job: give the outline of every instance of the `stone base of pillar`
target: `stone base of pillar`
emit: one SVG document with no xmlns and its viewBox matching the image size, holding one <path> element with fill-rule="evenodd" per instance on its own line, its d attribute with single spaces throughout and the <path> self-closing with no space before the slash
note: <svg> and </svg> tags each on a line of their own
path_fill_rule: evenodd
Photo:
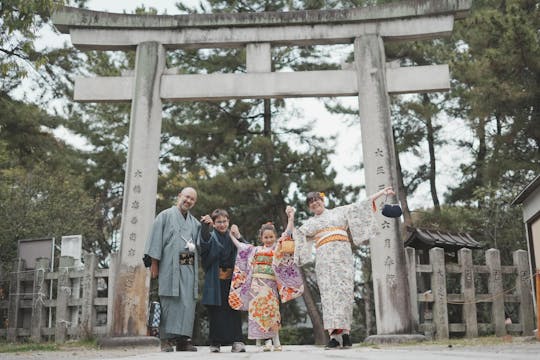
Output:
<svg viewBox="0 0 540 360">
<path fill-rule="evenodd" d="M 395 334 L 390 335 L 372 335 L 368 337 L 364 340 L 364 343 L 371 344 L 392 344 L 414 342 L 421 342 L 426 340 L 426 336 L 419 334 Z"/>
<path fill-rule="evenodd" d="M 127 347 L 153 347 L 160 348 L 160 342 L 159 338 L 151 336 L 127 336 L 125 337 L 105 337 L 98 339 L 97 344 L 102 348 Z"/>
</svg>

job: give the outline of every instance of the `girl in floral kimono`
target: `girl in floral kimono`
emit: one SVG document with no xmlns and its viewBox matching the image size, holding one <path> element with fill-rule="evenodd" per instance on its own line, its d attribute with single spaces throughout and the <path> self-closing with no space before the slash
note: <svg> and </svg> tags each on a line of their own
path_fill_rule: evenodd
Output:
<svg viewBox="0 0 540 360">
<path fill-rule="evenodd" d="M 256 246 L 239 242 L 240 234 L 237 227 L 232 225 L 230 235 L 232 240 L 238 249 L 229 298 L 229 302 L 232 308 L 239 310 L 248 311 L 248 338 L 256 339 L 257 345 L 261 346 L 262 339 L 266 340 L 263 351 L 276 351 L 281 351 L 282 349 L 279 339 L 279 330 L 281 323 L 279 308 L 279 301 L 286 302 L 300 296 L 303 292 L 303 284 L 300 272 L 294 261 L 293 255 L 284 253 L 282 249 L 282 241 L 289 240 L 292 234 L 294 223 L 294 208 L 288 206 L 286 210 L 288 221 L 287 230 L 276 243 L 277 235 L 274 225 L 270 223 L 263 224 L 258 235 L 262 245 Z"/>
<path fill-rule="evenodd" d="M 314 244 L 316 249 L 315 271 L 320 292 L 324 327 L 330 335 L 330 340 L 326 348 L 330 349 L 342 347 L 347 348 L 352 346 L 350 335 L 353 311 L 354 293 L 354 278 L 353 259 L 351 247 L 350 234 L 355 245 L 362 245 L 379 232 L 374 214 L 376 209 L 375 200 L 383 195 L 394 195 L 392 188 L 387 187 L 363 201 L 330 209 L 325 208 L 323 193 L 315 192 L 308 193 L 306 200 L 309 209 L 314 215 L 295 231 L 295 260 L 297 264 L 303 265 L 312 261 Z"/>
</svg>

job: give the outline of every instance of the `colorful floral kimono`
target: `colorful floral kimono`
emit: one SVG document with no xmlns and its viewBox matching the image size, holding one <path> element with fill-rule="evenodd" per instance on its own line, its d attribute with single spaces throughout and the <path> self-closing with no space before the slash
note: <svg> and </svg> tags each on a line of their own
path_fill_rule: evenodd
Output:
<svg viewBox="0 0 540 360">
<path fill-rule="evenodd" d="M 379 232 L 371 202 L 365 201 L 330 209 L 325 209 L 322 214 L 311 217 L 300 227 L 295 232 L 295 261 L 301 265 L 311 262 L 313 258 L 313 245 L 316 247 L 315 271 L 321 298 L 324 329 L 351 329 L 354 297 L 353 291 L 354 287 L 353 281 L 354 277 L 353 260 L 349 234 L 356 245 L 362 245 Z"/>
<path fill-rule="evenodd" d="M 301 296 L 303 292 L 303 283 L 299 268 L 295 265 L 293 256 L 281 253 L 278 248 L 269 248 L 262 246 L 255 246 L 248 244 L 241 244 L 236 260 L 229 298 L 229 303 L 232 308 L 238 310 L 248 311 L 248 339 L 266 339 L 271 338 L 277 334 L 281 323 L 279 307 L 279 301 L 286 302 Z"/>
</svg>

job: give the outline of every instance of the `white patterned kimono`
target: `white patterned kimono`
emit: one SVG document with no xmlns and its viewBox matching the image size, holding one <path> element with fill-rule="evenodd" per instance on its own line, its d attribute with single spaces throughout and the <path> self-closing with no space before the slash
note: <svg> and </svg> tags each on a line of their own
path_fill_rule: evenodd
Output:
<svg viewBox="0 0 540 360">
<path fill-rule="evenodd" d="M 295 260 L 300 266 L 313 261 L 313 246 L 316 245 L 315 271 L 321 296 L 324 329 L 340 329 L 351 330 L 354 298 L 353 290 L 354 286 L 353 281 L 354 277 L 353 260 L 349 232 L 355 245 L 365 244 L 379 232 L 371 201 L 365 200 L 353 204 L 337 207 L 333 209 L 325 209 L 322 214 L 311 217 L 300 227 L 295 232 Z"/>
</svg>

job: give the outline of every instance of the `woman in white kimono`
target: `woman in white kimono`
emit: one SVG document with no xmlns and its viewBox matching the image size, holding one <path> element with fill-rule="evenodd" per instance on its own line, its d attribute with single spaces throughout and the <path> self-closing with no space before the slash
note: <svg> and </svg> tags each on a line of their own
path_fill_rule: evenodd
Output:
<svg viewBox="0 0 540 360">
<path fill-rule="evenodd" d="M 354 286 L 353 258 L 349 236 L 349 231 L 355 245 L 362 245 L 379 232 L 374 214 L 376 210 L 375 200 L 383 195 L 396 195 L 390 186 L 372 195 L 368 199 L 352 204 L 329 209 L 325 208 L 323 193 L 315 192 L 308 193 L 306 200 L 309 209 L 314 215 L 295 231 L 295 260 L 300 266 L 312 261 L 314 244 L 316 248 L 315 271 L 321 298 L 324 328 L 329 332 L 330 338 L 327 349 L 352 346 L 350 338 L 350 332 L 352 320 L 354 296 L 353 292 Z"/>
</svg>

